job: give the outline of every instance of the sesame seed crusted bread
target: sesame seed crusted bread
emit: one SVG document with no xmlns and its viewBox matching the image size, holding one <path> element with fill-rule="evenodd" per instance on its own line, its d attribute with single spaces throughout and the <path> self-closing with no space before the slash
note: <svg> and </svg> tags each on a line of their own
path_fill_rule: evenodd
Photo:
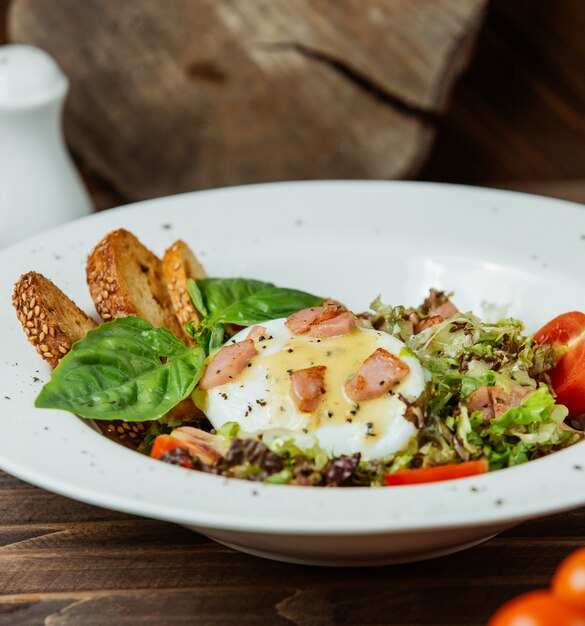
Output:
<svg viewBox="0 0 585 626">
<path fill-rule="evenodd" d="M 64 355 L 68 353 L 74 343 L 84 337 L 87 332 L 97 326 L 94 320 L 87 315 L 50 280 L 36 272 L 28 272 L 20 277 L 15 286 L 12 302 L 25 333 L 31 343 L 44 360 L 54 369 Z M 127 423 L 117 420 L 96 422 L 101 432 L 122 444 L 131 447 L 136 447 L 143 437 L 152 422 Z"/>
<path fill-rule="evenodd" d="M 122 228 L 109 233 L 100 241 L 89 255 L 86 268 L 88 286 L 97 311 L 101 318 L 106 321 L 130 315 L 135 315 L 146 319 L 156 327 L 165 327 L 185 341 L 188 337 L 177 321 L 163 277 L 162 264 L 159 258 L 151 252 L 131 233 Z"/>
<path fill-rule="evenodd" d="M 189 278 L 198 279 L 207 278 L 206 271 L 185 242 L 179 240 L 166 250 L 162 261 L 163 275 L 175 314 L 182 328 L 191 320 L 196 326 L 200 323 L 200 318 L 190 299 L 187 289 L 187 282 Z"/>
<path fill-rule="evenodd" d="M 54 368 L 75 342 L 82 338 L 92 328 L 96 327 L 96 323 L 80 309 L 59 289 L 48 279 L 36 272 L 28 272 L 20 277 L 15 286 L 12 302 L 25 333 L 40 355 Z"/>
</svg>

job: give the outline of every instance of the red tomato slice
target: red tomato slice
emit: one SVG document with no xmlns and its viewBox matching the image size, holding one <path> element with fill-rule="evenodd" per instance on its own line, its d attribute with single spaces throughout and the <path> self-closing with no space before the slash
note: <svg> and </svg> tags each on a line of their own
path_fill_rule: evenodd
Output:
<svg viewBox="0 0 585 626">
<path fill-rule="evenodd" d="M 558 348 L 566 349 L 555 369 L 550 372 L 552 385 L 557 395 L 557 402 L 568 407 L 570 418 L 585 414 L 585 314 L 578 312 L 571 312 L 559 316 L 547 324 L 534 335 L 535 342 L 539 344 L 549 343 Z"/>
<path fill-rule="evenodd" d="M 557 395 L 557 402 L 566 406 L 569 410 L 569 417 L 575 417 L 585 414 L 585 338 L 577 343 L 569 347 L 567 351 L 561 358 L 556 368 L 550 372 L 551 381 L 554 389 Z"/>
<path fill-rule="evenodd" d="M 471 461 L 448 465 L 425 468 L 400 470 L 386 474 L 385 479 L 387 486 L 408 485 L 442 481 L 478 475 L 489 471 L 489 462 L 485 459 L 475 461 Z"/>
<path fill-rule="evenodd" d="M 153 458 L 158 458 L 167 452 L 169 452 L 178 448 L 185 449 L 189 448 L 179 440 L 174 438 L 169 435 L 160 435 L 155 438 L 152 446 L 150 456 Z"/>
<path fill-rule="evenodd" d="M 534 335 L 534 341 L 538 344 L 551 344 L 556 347 L 560 347 L 565 346 L 585 332 L 585 314 L 580 312 L 575 311 L 559 315 L 544 326 Z"/>
</svg>

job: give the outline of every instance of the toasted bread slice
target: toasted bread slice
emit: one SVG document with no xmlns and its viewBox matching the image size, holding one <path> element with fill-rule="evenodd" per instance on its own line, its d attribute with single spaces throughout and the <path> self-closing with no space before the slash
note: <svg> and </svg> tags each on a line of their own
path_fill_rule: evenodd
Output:
<svg viewBox="0 0 585 626">
<path fill-rule="evenodd" d="M 151 252 L 131 233 L 121 228 L 109 233 L 99 242 L 89 256 L 86 269 L 88 286 L 98 314 L 106 321 L 130 315 L 135 315 L 146 319 L 156 327 L 166 327 L 182 339 L 186 340 L 186 334 L 177 321 L 163 277 L 161 260 Z"/>
<path fill-rule="evenodd" d="M 188 278 L 199 279 L 208 277 L 205 270 L 188 246 L 183 240 L 178 240 L 171 247 L 167 249 L 163 257 L 162 264 L 164 278 L 174 312 L 182 328 L 191 320 L 196 326 L 200 323 L 200 317 L 189 296 L 187 289 L 187 282 Z"/>
<path fill-rule="evenodd" d="M 48 279 L 34 271 L 21 276 L 15 286 L 12 302 L 25 333 L 40 355 L 54 368 L 75 342 L 82 338 L 91 329 L 96 327 L 96 323 L 80 309 L 59 289 Z"/>
<path fill-rule="evenodd" d="M 87 332 L 97 326 L 94 320 L 87 315 L 50 280 L 35 272 L 28 272 L 19 279 L 15 286 L 12 301 L 18 317 L 29 340 L 35 347 L 40 355 L 54 369 L 62 357 L 67 354 L 73 344 L 84 337 Z M 152 422 L 141 422 L 128 423 L 117 420 L 113 421 L 95 421 L 100 431 L 109 437 L 129 447 L 136 447 L 143 437 Z"/>
</svg>

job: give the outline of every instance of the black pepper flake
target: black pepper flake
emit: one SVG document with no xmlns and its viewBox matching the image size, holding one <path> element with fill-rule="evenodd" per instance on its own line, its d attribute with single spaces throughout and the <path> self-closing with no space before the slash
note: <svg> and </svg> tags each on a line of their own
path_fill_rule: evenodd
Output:
<svg viewBox="0 0 585 626">
<path fill-rule="evenodd" d="M 293 371 L 292 369 L 288 369 L 287 371 L 286 369 L 286 373 L 290 376 L 292 375 Z"/>
<path fill-rule="evenodd" d="M 394 396 L 395 394 L 396 393 L 392 390 L 388 390 L 390 391 L 388 392 L 390 396 Z"/>
<path fill-rule="evenodd" d="M 246 364 L 248 365 L 246 366 L 250 368 L 252 365 L 251 361 L 250 363 Z"/>
<path fill-rule="evenodd" d="M 294 351 L 293 348 L 288 348 L 287 351 L 288 353 L 292 353 Z"/>
<path fill-rule="evenodd" d="M 272 334 L 271 336 L 268 337 L 268 340 L 272 340 L 273 338 Z"/>
<path fill-rule="evenodd" d="M 328 357 L 332 356 L 332 352 L 329 350 L 326 351 L 326 356 Z"/>
<path fill-rule="evenodd" d="M 358 412 L 354 409 L 355 410 L 351 410 L 350 413 L 350 414 L 355 416 L 357 413 Z"/>
<path fill-rule="evenodd" d="M 219 395 L 225 400 L 229 399 L 228 398 L 228 397 L 227 393 L 223 392 L 222 391 Z"/>
<path fill-rule="evenodd" d="M 359 403 L 355 403 L 354 405 L 354 409 L 357 411 L 360 410 L 360 406 Z"/>
<path fill-rule="evenodd" d="M 250 412 L 254 409 L 253 408 L 249 403 L 247 406 L 247 411 Z"/>
<path fill-rule="evenodd" d="M 383 381 L 382 379 L 379 384 L 381 386 L 383 386 L 385 383 L 384 379 Z"/>
<path fill-rule="evenodd" d="M 266 401 L 261 399 L 257 399 L 256 402 L 259 406 L 266 406 Z"/>
<path fill-rule="evenodd" d="M 498 506 L 499 506 L 503 505 L 504 501 L 503 499 L 498 499 L 495 501 L 495 505 Z"/>
<path fill-rule="evenodd" d="M 253 490 L 252 492 L 252 496 L 258 496 L 259 494 L 260 493 L 256 490 Z"/>
<path fill-rule="evenodd" d="M 266 337 L 265 339 L 265 335 L 264 337 L 263 335 L 259 337 L 258 340 L 260 342 L 265 341 Z"/>
<path fill-rule="evenodd" d="M 329 418 L 333 417 L 333 412 L 331 411 L 327 411 L 327 415 Z"/>
<path fill-rule="evenodd" d="M 171 229 L 172 225 L 169 223 L 165 223 L 161 225 L 161 227 L 162 229 L 167 230 Z"/>
<path fill-rule="evenodd" d="M 40 378 L 36 377 L 38 376 L 33 376 L 32 378 L 33 382 L 36 382 L 34 383 L 40 382 Z"/>
<path fill-rule="evenodd" d="M 7 400 L 11 400 L 11 397 L 10 397 L 6 395 L 3 397 Z"/>
<path fill-rule="evenodd" d="M 366 437 L 375 436 L 375 434 L 373 431 L 373 423 L 371 422 L 367 422 L 366 425 Z"/>
<path fill-rule="evenodd" d="M 316 342 L 319 343 L 321 342 L 321 339 L 317 339 Z"/>
<path fill-rule="evenodd" d="M 352 418 L 348 418 L 350 417 L 346 418 L 346 422 L 351 423 L 353 422 Z"/>
<path fill-rule="evenodd" d="M 583 470 L 583 466 L 579 465 L 574 465 L 574 469 L 578 471 L 582 471 Z"/>
<path fill-rule="evenodd" d="M 308 433 L 308 429 L 307 428 L 303 428 L 302 431 L 302 432 L 306 434 Z"/>
<path fill-rule="evenodd" d="M 281 405 L 279 408 L 279 409 L 281 412 L 285 412 L 285 407 Z"/>
</svg>

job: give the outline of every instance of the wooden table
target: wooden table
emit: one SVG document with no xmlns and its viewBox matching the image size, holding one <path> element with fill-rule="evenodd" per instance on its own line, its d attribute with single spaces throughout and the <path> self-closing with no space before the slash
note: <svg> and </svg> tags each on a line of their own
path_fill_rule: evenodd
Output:
<svg viewBox="0 0 585 626">
<path fill-rule="evenodd" d="M 235 552 L 178 526 L 129 516 L 89 506 L 38 489 L 0 473 L 0 625 L 43 624 L 54 626 L 76 625 L 167 624 L 235 624 L 296 625 L 300 626 L 384 624 L 407 626 L 483 626 L 496 607 L 515 594 L 547 585 L 559 560 L 585 543 L 585 509 L 521 525 L 482 545 L 454 555 L 425 562 L 390 567 L 338 569 L 297 566 L 268 561 Z"/>
</svg>

